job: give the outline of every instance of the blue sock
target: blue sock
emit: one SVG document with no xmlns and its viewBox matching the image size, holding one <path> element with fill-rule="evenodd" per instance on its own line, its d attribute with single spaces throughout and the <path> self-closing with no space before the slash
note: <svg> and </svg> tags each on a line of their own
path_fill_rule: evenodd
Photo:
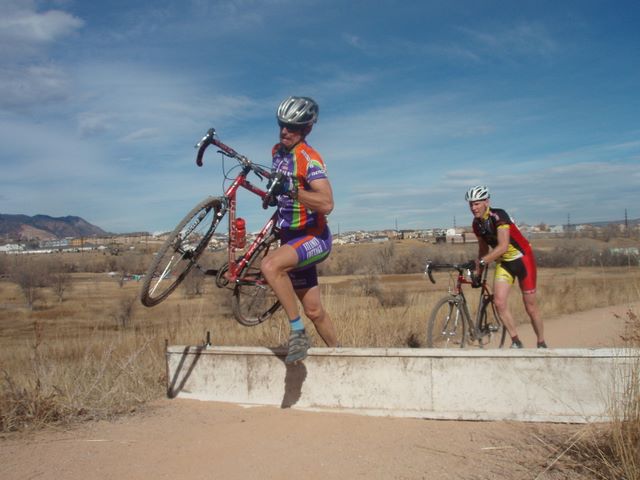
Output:
<svg viewBox="0 0 640 480">
<path fill-rule="evenodd" d="M 295 320 L 290 320 L 290 326 L 292 331 L 303 331 L 304 329 L 304 324 L 300 316 L 299 316 L 294 319 Z"/>
</svg>

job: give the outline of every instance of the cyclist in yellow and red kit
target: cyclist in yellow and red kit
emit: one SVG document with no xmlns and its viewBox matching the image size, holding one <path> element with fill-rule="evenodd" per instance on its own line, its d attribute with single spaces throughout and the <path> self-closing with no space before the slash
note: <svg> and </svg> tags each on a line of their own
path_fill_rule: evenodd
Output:
<svg viewBox="0 0 640 480">
<path fill-rule="evenodd" d="M 472 227 L 479 243 L 477 266 L 477 274 L 493 261 L 497 262 L 494 280 L 494 302 L 512 340 L 511 348 L 524 348 L 518 336 L 517 330 L 513 317 L 508 307 L 508 297 L 512 285 L 518 279 L 525 308 L 537 337 L 537 348 L 547 348 L 544 337 L 543 323 L 540 318 L 536 301 L 536 289 L 537 271 L 535 259 L 530 245 L 505 210 L 490 207 L 490 192 L 486 186 L 478 185 L 469 189 L 465 196 L 474 217 Z"/>
</svg>

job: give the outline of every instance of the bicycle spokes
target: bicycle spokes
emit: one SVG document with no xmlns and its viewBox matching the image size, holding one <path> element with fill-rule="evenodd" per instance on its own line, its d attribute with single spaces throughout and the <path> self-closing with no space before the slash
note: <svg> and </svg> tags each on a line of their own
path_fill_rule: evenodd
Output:
<svg viewBox="0 0 640 480">
<path fill-rule="evenodd" d="M 207 247 L 219 222 L 218 214 L 222 204 L 221 199 L 207 198 L 190 211 L 168 236 L 164 243 L 156 253 L 143 282 L 141 294 L 141 302 L 148 307 L 156 305 L 162 301 L 183 281 L 194 266 L 201 267 L 196 263 Z"/>
<path fill-rule="evenodd" d="M 449 304 L 449 310 L 442 328 L 441 335 L 446 343 L 452 342 L 456 344 L 456 337 L 460 335 L 461 324 L 462 320 L 461 316 L 460 311 L 455 304 Z"/>
<path fill-rule="evenodd" d="M 191 264 L 195 263 L 193 256 L 193 250 L 182 251 L 180 248 L 176 248 L 175 252 L 170 258 L 165 267 L 158 277 L 157 281 L 154 282 L 153 286 L 149 290 L 149 294 L 153 295 L 158 287 L 162 282 L 170 277 L 175 267 L 180 264 L 181 260 L 188 260 Z"/>
<path fill-rule="evenodd" d="M 438 313 L 435 318 L 436 326 L 439 324 L 439 336 L 435 339 L 437 346 L 444 348 L 451 346 L 460 346 L 463 341 L 464 333 L 464 316 L 459 304 L 455 301 L 449 300 L 441 305 Z"/>
</svg>

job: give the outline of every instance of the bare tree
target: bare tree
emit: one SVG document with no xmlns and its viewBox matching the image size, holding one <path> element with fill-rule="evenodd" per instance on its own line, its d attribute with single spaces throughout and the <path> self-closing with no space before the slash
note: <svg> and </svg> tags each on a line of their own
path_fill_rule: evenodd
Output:
<svg viewBox="0 0 640 480">
<path fill-rule="evenodd" d="M 205 281 L 205 277 L 202 271 L 194 267 L 189 273 L 183 283 L 186 296 L 200 296 L 204 293 Z"/>
<path fill-rule="evenodd" d="M 395 247 L 393 242 L 389 241 L 382 247 L 376 259 L 380 272 L 384 274 L 392 272 L 393 259 L 395 254 Z"/>
<path fill-rule="evenodd" d="M 64 294 L 70 290 L 72 286 L 72 279 L 71 272 L 73 269 L 73 265 L 66 263 L 60 257 L 55 257 L 45 264 L 48 271 L 46 285 L 50 286 L 59 303 L 62 303 L 64 298 Z"/>
<path fill-rule="evenodd" d="M 125 298 L 121 298 L 115 307 L 111 315 L 115 322 L 117 327 L 127 328 L 130 324 L 133 316 L 134 306 L 137 300 L 137 296 L 132 296 Z"/>
<path fill-rule="evenodd" d="M 70 273 L 66 271 L 58 271 L 50 274 L 50 279 L 52 288 L 55 295 L 59 303 L 62 303 L 63 301 L 64 294 L 70 290 L 72 286 L 72 277 Z"/>
<path fill-rule="evenodd" d="M 39 264 L 28 256 L 16 256 L 15 260 L 11 266 L 9 275 L 10 279 L 20 287 L 29 308 L 33 309 L 34 303 L 38 300 L 42 298 L 41 288 L 49 284 L 49 272 L 47 266 L 41 263 Z"/>
</svg>

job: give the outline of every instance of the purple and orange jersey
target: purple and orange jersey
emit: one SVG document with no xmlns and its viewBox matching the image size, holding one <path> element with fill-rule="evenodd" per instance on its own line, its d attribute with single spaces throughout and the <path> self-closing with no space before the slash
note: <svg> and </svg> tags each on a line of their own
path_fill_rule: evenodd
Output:
<svg viewBox="0 0 640 480">
<path fill-rule="evenodd" d="M 314 180 L 327 178 L 326 167 L 319 153 L 305 142 L 300 142 L 289 152 L 279 144 L 274 146 L 272 152 L 273 163 L 271 168 L 275 172 L 281 172 L 291 178 L 294 187 L 301 189 L 309 189 L 309 184 Z M 326 225 L 326 219 L 325 215 L 309 210 L 301 203 L 285 195 L 280 195 L 278 199 L 278 209 L 279 215 L 277 224 L 281 229 L 296 230 L 302 230 L 314 227 L 318 231 L 322 231 Z"/>
</svg>

